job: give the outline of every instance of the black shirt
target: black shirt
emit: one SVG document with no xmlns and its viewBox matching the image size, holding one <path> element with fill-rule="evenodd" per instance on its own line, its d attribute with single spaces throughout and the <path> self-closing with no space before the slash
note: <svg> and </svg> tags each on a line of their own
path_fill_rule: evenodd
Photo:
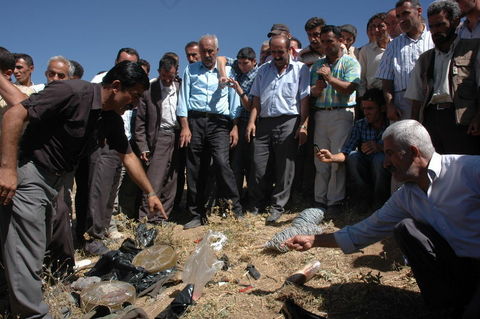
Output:
<svg viewBox="0 0 480 319">
<path fill-rule="evenodd" d="M 21 103 L 28 111 L 29 123 L 21 142 L 20 151 L 20 160 L 32 160 L 37 164 L 53 172 L 67 172 L 73 170 L 81 158 L 89 154 L 98 147 L 99 143 L 106 141 L 112 149 L 124 154 L 132 152 L 124 132 L 123 119 L 113 111 L 102 111 L 101 94 L 101 85 L 79 80 L 68 80 L 66 81 L 55 81 L 46 86 L 44 90 L 31 96 Z"/>
</svg>

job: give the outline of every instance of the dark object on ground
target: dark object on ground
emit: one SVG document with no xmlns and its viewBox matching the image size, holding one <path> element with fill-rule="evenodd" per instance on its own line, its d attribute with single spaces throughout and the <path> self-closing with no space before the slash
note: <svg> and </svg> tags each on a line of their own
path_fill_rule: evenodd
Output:
<svg viewBox="0 0 480 319">
<path fill-rule="evenodd" d="M 109 252 L 101 257 L 94 267 L 90 271 L 85 274 L 85 276 L 97 276 L 105 280 L 118 280 L 127 282 L 135 286 L 136 290 L 139 294 L 157 282 L 161 280 L 165 282 L 173 276 L 175 269 L 173 268 L 156 273 L 150 274 L 144 269 L 140 267 L 135 267 L 131 262 L 137 253 L 141 251 L 141 249 L 136 248 L 132 239 L 126 239 L 122 244 L 119 250 Z"/>
<path fill-rule="evenodd" d="M 256 280 L 258 280 L 261 276 L 260 274 L 253 264 L 248 264 L 246 268 L 246 269 L 252 277 Z"/>
<path fill-rule="evenodd" d="M 223 272 L 224 271 L 227 271 L 231 266 L 231 264 L 230 264 L 228 256 L 225 254 L 224 254 L 218 259 L 224 262 L 224 263 L 222 267 Z"/>
<path fill-rule="evenodd" d="M 87 254 L 94 256 L 101 256 L 109 252 L 109 250 L 101 240 L 94 240 L 90 241 L 87 241 L 85 244 L 84 249 Z"/>
<path fill-rule="evenodd" d="M 140 223 L 136 229 L 135 232 L 136 241 L 138 246 L 144 248 L 151 246 L 152 246 L 157 235 L 157 230 L 156 228 L 152 228 L 148 229 L 147 224 L 143 223 Z"/>
<path fill-rule="evenodd" d="M 306 310 L 297 305 L 293 300 L 289 299 L 287 299 L 284 304 L 280 311 L 280 313 L 282 313 L 286 319 L 326 319 L 325 317 L 317 315 Z"/>
<path fill-rule="evenodd" d="M 188 306 L 193 305 L 193 288 L 194 288 L 192 284 L 188 284 L 175 298 L 170 305 L 154 319 L 176 319 L 181 317 L 185 312 Z"/>
</svg>

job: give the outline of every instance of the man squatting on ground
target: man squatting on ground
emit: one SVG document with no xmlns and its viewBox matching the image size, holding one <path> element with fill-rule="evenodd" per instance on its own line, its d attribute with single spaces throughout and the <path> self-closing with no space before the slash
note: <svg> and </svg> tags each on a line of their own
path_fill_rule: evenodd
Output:
<svg viewBox="0 0 480 319">
<path fill-rule="evenodd" d="M 155 194 L 138 159 L 131 151 L 128 141 L 124 133 L 121 116 L 127 105 L 137 103 L 143 91 L 149 87 L 148 77 L 138 64 L 130 62 L 121 62 L 110 70 L 103 80 L 102 84 L 92 84 L 81 80 L 63 81 L 54 81 L 41 92 L 25 100 L 26 96 L 17 89 L 4 77 L 0 77 L 0 94 L 11 107 L 4 113 L 1 141 L 0 178 L 0 236 L 12 314 L 25 318 L 51 318 L 48 307 L 42 300 L 42 282 L 40 276 L 46 247 L 50 238 L 51 230 L 48 223 L 54 210 L 53 206 L 58 190 L 63 184 L 68 175 L 73 173 L 80 158 L 87 155 L 98 146 L 98 142 L 106 140 L 110 146 L 118 151 L 119 155 L 132 178 L 146 193 L 150 194 L 149 201 L 150 211 L 165 214 L 161 202 Z M 24 125 L 28 120 L 29 124 L 19 147 L 19 141 Z"/>
<path fill-rule="evenodd" d="M 455 318 L 480 318 L 480 157 L 467 155 L 441 155 L 436 153 L 426 129 L 415 120 L 403 120 L 390 125 L 383 134 L 385 159 L 384 166 L 390 170 L 394 178 L 405 184 L 391 196 L 384 206 L 362 221 L 352 226 L 347 226 L 333 233 L 308 236 L 298 236 L 288 239 L 285 243 L 289 248 L 303 251 L 315 247 L 340 247 L 344 253 L 352 253 L 393 234 L 399 246 L 411 267 L 425 301 L 438 317 L 447 316 Z"/>
</svg>

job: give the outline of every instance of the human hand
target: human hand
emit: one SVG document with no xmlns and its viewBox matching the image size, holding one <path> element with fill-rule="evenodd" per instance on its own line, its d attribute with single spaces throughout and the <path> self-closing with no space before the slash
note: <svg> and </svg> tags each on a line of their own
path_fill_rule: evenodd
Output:
<svg viewBox="0 0 480 319">
<path fill-rule="evenodd" d="M 299 145 L 302 145 L 306 143 L 308 134 L 306 126 L 300 125 L 297 130 L 295 134 L 295 139 L 299 139 L 298 140 Z"/>
<path fill-rule="evenodd" d="M 168 217 L 165 212 L 164 208 L 158 196 L 154 195 L 155 196 L 150 196 L 148 197 L 149 217 L 151 217 L 156 216 L 160 211 L 160 213 L 166 221 Z"/>
<path fill-rule="evenodd" d="M 246 136 L 247 142 L 249 142 L 251 141 L 251 137 L 255 137 L 256 129 L 255 123 L 251 123 L 249 122 L 246 129 Z"/>
<path fill-rule="evenodd" d="M 282 245 L 282 246 L 286 246 L 285 245 L 289 248 L 293 250 L 301 251 L 305 251 L 311 249 L 313 246 L 314 241 L 315 237 L 314 235 L 296 235 L 296 236 L 289 239 L 285 241 Z"/>
<path fill-rule="evenodd" d="M 316 71 L 326 82 L 330 82 L 331 76 L 331 71 L 330 67 L 326 64 L 324 64 Z"/>
<path fill-rule="evenodd" d="M 238 126 L 236 125 L 235 124 L 229 134 L 230 140 L 230 148 L 234 148 L 237 145 L 238 141 Z"/>
<path fill-rule="evenodd" d="M 187 147 L 190 142 L 191 138 L 191 132 L 188 127 L 183 127 L 180 133 L 180 139 L 179 144 L 180 142 L 180 148 L 185 147 Z"/>
<path fill-rule="evenodd" d="M 362 143 L 360 148 L 363 153 L 369 155 L 375 153 L 380 152 L 380 146 L 374 141 L 368 141 L 363 143 Z"/>
<path fill-rule="evenodd" d="M 146 151 L 147 152 L 142 152 L 140 155 L 140 159 L 146 163 L 148 163 L 149 159 L 150 152 Z"/>
<path fill-rule="evenodd" d="M 16 169 L 4 168 L 0 168 L 0 203 L 3 205 L 8 205 L 11 201 L 16 192 L 17 184 L 17 173 Z"/>
<path fill-rule="evenodd" d="M 320 149 L 316 154 L 317 157 L 321 162 L 326 163 L 331 163 L 332 161 L 332 154 L 329 150 L 325 149 Z"/>
<path fill-rule="evenodd" d="M 389 103 L 388 105 L 387 103 L 387 118 L 391 121 L 398 121 L 401 119 L 401 115 L 400 112 L 393 103 Z"/>
<path fill-rule="evenodd" d="M 467 130 L 467 134 L 471 135 L 476 136 L 480 135 L 480 114 L 477 114 L 471 121 Z"/>
</svg>

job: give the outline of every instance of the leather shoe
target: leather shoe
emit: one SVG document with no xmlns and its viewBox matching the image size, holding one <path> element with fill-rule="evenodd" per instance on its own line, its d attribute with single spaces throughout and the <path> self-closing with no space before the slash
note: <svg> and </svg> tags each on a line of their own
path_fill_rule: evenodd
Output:
<svg viewBox="0 0 480 319">
<path fill-rule="evenodd" d="M 94 240 L 85 243 L 84 250 L 89 254 L 95 256 L 100 256 L 105 254 L 110 251 L 109 250 L 102 241 L 98 240 Z"/>
<path fill-rule="evenodd" d="M 185 224 L 183 228 L 184 230 L 189 229 L 195 228 L 203 225 L 202 220 L 199 218 L 195 218 Z"/>
<path fill-rule="evenodd" d="M 270 224 L 275 222 L 281 217 L 283 213 L 278 211 L 271 211 L 269 215 L 266 220 L 266 224 Z"/>
</svg>

